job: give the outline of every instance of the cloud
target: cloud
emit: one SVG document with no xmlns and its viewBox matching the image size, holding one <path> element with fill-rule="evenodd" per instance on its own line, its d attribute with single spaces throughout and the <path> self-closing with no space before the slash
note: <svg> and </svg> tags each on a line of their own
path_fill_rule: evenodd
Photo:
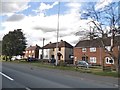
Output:
<svg viewBox="0 0 120 90">
<path fill-rule="evenodd" d="M 28 2 L 0 2 L 0 15 L 8 15 L 8 16 L 12 15 L 16 12 L 22 11 L 30 7 L 28 4 L 29 0 L 26 1 Z"/>
<path fill-rule="evenodd" d="M 52 5 L 43 3 L 41 3 L 39 9 L 40 11 L 47 10 L 53 8 L 56 4 L 57 6 L 58 2 L 54 2 Z"/>
<path fill-rule="evenodd" d="M 5 21 L 19 21 L 25 18 L 25 16 L 21 14 L 15 14 L 11 16 Z"/>
<path fill-rule="evenodd" d="M 113 0 L 101 0 L 96 4 L 95 9 L 97 10 L 102 9 L 106 6 L 110 4 L 112 1 Z"/>
<path fill-rule="evenodd" d="M 52 32 L 57 30 L 54 28 L 45 27 L 35 26 L 37 27 L 33 27 L 33 29 L 38 30 L 40 30 L 44 32 Z"/>
<path fill-rule="evenodd" d="M 40 3 L 40 7 L 36 10 L 34 10 L 35 12 L 40 13 L 45 13 L 45 9 L 46 10 L 52 9 L 56 4 L 57 6 L 58 2 L 54 2 L 52 5 L 44 3 Z"/>
<path fill-rule="evenodd" d="M 80 12 L 81 4 L 80 2 L 69 2 L 71 3 L 67 3 L 66 5 L 69 9 L 70 7 L 69 11 L 65 12 L 67 13 L 70 13 L 76 15 L 76 16 L 80 16 Z"/>
<path fill-rule="evenodd" d="M 56 34 L 58 27 L 57 29 L 58 19 L 58 15 L 52 15 L 46 16 L 42 15 L 30 16 L 30 15 L 23 17 L 25 18 L 19 18 L 22 17 L 22 16 L 18 14 L 15 14 L 13 15 L 13 16 L 9 17 L 8 21 L 2 23 L 2 27 L 3 25 L 5 28 L 4 32 L 2 32 L 3 34 L 7 33 L 11 30 L 13 31 L 15 29 L 21 28 L 25 34 L 26 38 L 27 36 L 28 45 L 33 45 L 37 44 L 41 46 L 42 46 L 42 38 L 45 38 L 45 44 L 49 43 L 50 41 L 52 42 L 56 42 L 57 40 L 56 35 L 57 37 L 57 32 Z M 79 39 L 79 36 L 75 36 L 74 33 L 78 31 L 82 30 L 80 26 L 86 27 L 87 20 L 81 20 L 80 17 L 80 12 L 79 14 L 81 3 L 67 3 L 66 6 L 69 7 L 68 12 L 67 10 L 65 14 L 60 14 L 59 19 L 59 40 L 63 39 L 64 40 L 73 45 L 75 45 L 75 41 L 76 43 Z M 58 4 L 56 3 L 51 4 L 53 5 L 46 4 L 47 6 L 42 7 L 41 11 L 42 10 L 47 10 L 51 8 L 54 8 L 52 7 Z M 9 22 L 12 21 L 16 21 L 14 20 L 19 20 L 16 22 Z M 13 17 L 15 15 L 18 18 L 13 18 Z"/>
</svg>

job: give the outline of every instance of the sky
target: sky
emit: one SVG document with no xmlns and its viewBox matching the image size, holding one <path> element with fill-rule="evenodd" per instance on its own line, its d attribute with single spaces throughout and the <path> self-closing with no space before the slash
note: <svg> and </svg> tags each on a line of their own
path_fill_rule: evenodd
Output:
<svg viewBox="0 0 120 90">
<path fill-rule="evenodd" d="M 57 0 L 38 0 L 34 1 L 30 0 L 23 0 L 18 1 L 10 0 L 5 0 L 1 2 L 0 3 L 0 40 L 2 40 L 3 36 L 9 32 L 10 31 L 12 31 L 16 29 L 22 29 L 22 30 L 26 37 L 28 46 L 31 45 L 35 45 L 37 44 L 42 47 L 43 42 L 42 39 L 45 38 L 45 42 L 44 43 L 46 44 L 50 42 L 57 42 L 57 38 L 58 22 L 58 10 L 59 12 L 59 34 L 58 41 L 62 40 L 66 41 L 72 45 L 74 46 L 80 39 L 80 38 L 84 37 L 87 32 L 89 32 L 89 27 L 87 23 L 91 20 L 87 19 L 81 19 L 81 17 L 82 17 L 80 13 L 81 11 L 83 12 L 84 11 L 83 7 L 85 4 L 85 2 L 81 2 L 77 0 L 73 0 L 66 1 L 61 0 L 61 1 L 59 4 Z M 96 9 L 103 8 L 104 8 L 104 6 L 109 4 L 112 0 L 99 0 L 100 1 L 99 3 L 98 0 L 96 0 L 94 1 L 97 1 L 96 6 Z M 75 33 L 76 32 L 81 31 L 82 32 L 80 36 L 76 36 Z M 81 25 L 84 29 L 85 27 L 85 30 L 81 29 Z M 100 3 L 101 2 L 102 2 L 102 4 Z M 57 9 L 60 8 L 59 10 Z"/>
</svg>

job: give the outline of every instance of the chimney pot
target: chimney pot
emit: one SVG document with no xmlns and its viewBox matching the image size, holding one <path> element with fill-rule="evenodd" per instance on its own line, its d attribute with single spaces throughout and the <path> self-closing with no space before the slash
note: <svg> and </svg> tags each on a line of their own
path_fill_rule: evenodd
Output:
<svg viewBox="0 0 120 90">
<path fill-rule="evenodd" d="M 62 39 L 61 42 L 63 41 Z"/>
</svg>

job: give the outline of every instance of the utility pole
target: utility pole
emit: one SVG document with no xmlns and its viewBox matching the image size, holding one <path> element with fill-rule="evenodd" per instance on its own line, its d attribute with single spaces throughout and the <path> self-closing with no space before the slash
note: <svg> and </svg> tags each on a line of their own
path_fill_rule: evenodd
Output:
<svg viewBox="0 0 120 90">
<path fill-rule="evenodd" d="M 45 38 L 43 38 L 43 42 L 42 53 L 42 60 L 44 56 L 44 47 L 43 49 L 44 45 Z"/>
<path fill-rule="evenodd" d="M 57 57 L 58 51 L 58 43 L 59 31 L 59 20 L 60 8 L 60 3 L 59 1 L 58 8 L 58 16 L 57 29 L 57 37 L 56 50 L 56 67 L 58 64 L 58 55 Z"/>
</svg>

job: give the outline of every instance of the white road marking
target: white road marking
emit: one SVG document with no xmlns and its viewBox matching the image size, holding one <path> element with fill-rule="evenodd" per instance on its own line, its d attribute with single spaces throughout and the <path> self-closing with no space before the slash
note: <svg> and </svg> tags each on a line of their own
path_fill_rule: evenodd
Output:
<svg viewBox="0 0 120 90">
<path fill-rule="evenodd" d="M 27 87 L 24 89 L 28 90 L 32 90 L 30 88 Z"/>
<path fill-rule="evenodd" d="M 15 80 L 10 77 L 1 72 L 0 73 L 0 74 L 12 81 Z"/>
<path fill-rule="evenodd" d="M 116 87 L 119 87 L 119 85 L 115 84 Z"/>
</svg>

